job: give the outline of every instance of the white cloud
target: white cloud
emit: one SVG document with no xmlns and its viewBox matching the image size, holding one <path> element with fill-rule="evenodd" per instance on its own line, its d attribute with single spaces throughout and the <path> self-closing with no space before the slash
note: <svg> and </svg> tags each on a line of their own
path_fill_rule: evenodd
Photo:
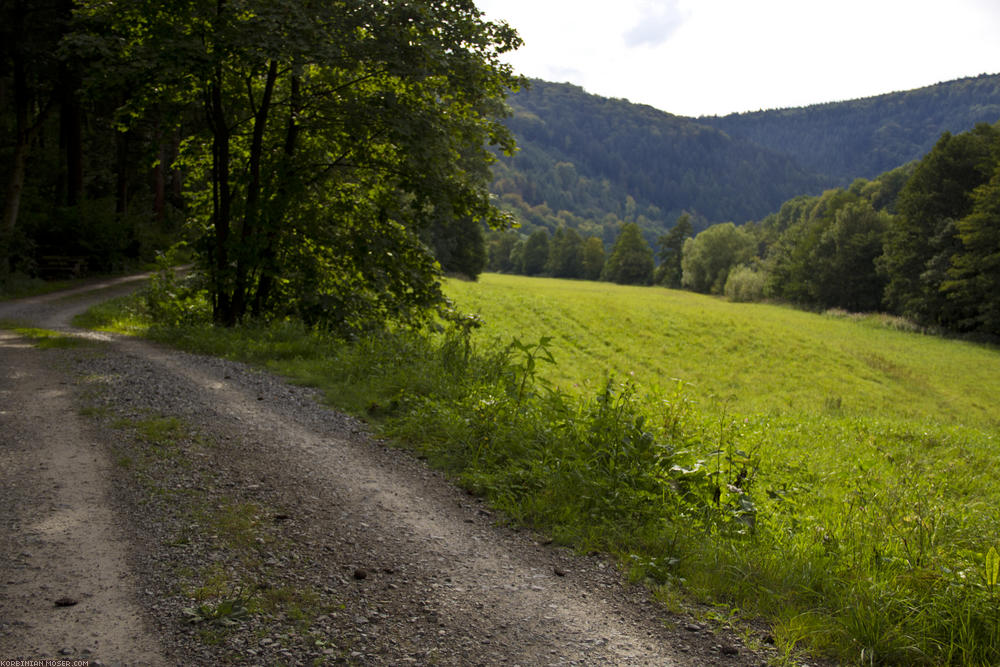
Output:
<svg viewBox="0 0 1000 667">
<path fill-rule="evenodd" d="M 685 21 L 687 13 L 680 10 L 677 0 L 663 0 L 659 2 L 652 0 L 648 0 L 640 4 L 640 18 L 624 35 L 625 46 L 632 48 L 646 45 L 651 46 L 657 46 L 667 41 Z"/>
</svg>

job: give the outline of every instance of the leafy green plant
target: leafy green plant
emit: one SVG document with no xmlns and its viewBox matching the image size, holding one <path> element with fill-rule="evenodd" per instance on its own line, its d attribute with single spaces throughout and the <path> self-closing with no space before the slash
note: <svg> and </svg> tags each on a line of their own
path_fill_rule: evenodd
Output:
<svg viewBox="0 0 1000 667">
<path fill-rule="evenodd" d="M 507 349 L 519 355 L 514 367 L 515 395 L 515 401 L 519 406 L 525 397 L 525 390 L 537 383 L 546 386 L 547 382 L 540 380 L 537 374 L 537 362 L 542 362 L 555 365 L 555 359 L 549 348 L 552 341 L 552 336 L 541 336 L 536 343 L 524 343 L 514 336 Z"/>
<path fill-rule="evenodd" d="M 241 588 L 234 591 L 229 595 L 214 603 L 204 603 L 194 607 L 185 608 L 183 612 L 188 618 L 188 622 L 195 624 L 206 623 L 229 627 L 238 625 L 239 621 L 249 615 L 248 606 L 252 597 L 256 593 L 256 589 L 246 592 Z"/>
<path fill-rule="evenodd" d="M 211 310 L 206 291 L 198 275 L 183 278 L 178 276 L 176 267 L 184 251 L 184 244 L 177 244 L 164 253 L 157 253 L 156 264 L 157 269 L 150 279 L 148 287 L 144 291 L 144 303 L 150 318 L 160 326 L 172 326 L 210 321 Z"/>
</svg>

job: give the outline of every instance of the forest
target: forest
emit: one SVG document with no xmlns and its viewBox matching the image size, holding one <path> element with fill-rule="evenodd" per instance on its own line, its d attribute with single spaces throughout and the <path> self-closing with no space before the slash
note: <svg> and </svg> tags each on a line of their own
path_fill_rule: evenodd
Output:
<svg viewBox="0 0 1000 667">
<path fill-rule="evenodd" d="M 362 330 L 391 320 L 419 320 L 443 300 L 432 245 L 442 257 L 460 258 L 481 248 L 481 227 L 507 227 L 507 217 L 491 205 L 488 187 L 494 154 L 513 151 L 514 137 L 500 121 L 508 111 L 503 99 L 523 82 L 500 57 L 521 43 L 507 24 L 486 22 L 471 0 L 446 3 L 385 3 L 360 0 L 283 2 L 274 0 L 200 2 L 181 0 L 112 3 L 65 0 L 14 0 L 0 4 L 0 128 L 0 177 L 4 184 L 4 214 L 0 232 L 0 283 L 116 272 L 145 265 L 170 248 L 183 247 L 171 258 L 193 260 L 200 282 L 190 293 L 207 295 L 212 321 L 228 327 L 250 318 L 294 318 L 342 332 Z"/>
<path fill-rule="evenodd" d="M 993 123 L 1000 117 L 1000 76 L 984 74 L 913 90 L 842 102 L 834 102 L 806 107 L 698 118 L 699 122 L 791 157 L 806 169 L 844 180 L 845 184 L 858 177 L 872 178 L 926 154 L 943 132 L 959 133 L 970 129 L 980 122 Z"/>
<path fill-rule="evenodd" d="M 534 80 L 510 99 L 514 114 L 507 123 L 516 136 L 520 150 L 512 157 L 500 157 L 492 190 L 503 207 L 517 217 L 526 236 L 542 226 L 552 233 L 560 225 L 576 228 L 583 236 L 597 236 L 610 246 L 623 222 L 636 222 L 651 244 L 684 213 L 689 214 L 697 231 L 715 222 L 743 223 L 770 215 L 789 199 L 802 194 L 817 195 L 830 188 L 848 186 L 855 178 L 872 178 L 924 156 L 944 132 L 963 133 L 979 122 L 994 123 L 1000 116 L 1000 75 L 984 75 L 913 90 L 851 101 L 720 117 L 685 118 L 626 101 L 593 96 L 576 86 Z"/>
</svg>

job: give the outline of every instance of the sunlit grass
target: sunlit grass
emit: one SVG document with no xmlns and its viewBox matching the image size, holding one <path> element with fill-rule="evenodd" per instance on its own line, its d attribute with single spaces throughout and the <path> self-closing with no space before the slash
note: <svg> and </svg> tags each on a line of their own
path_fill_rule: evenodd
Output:
<svg viewBox="0 0 1000 667">
<path fill-rule="evenodd" d="M 40 349 L 56 349 L 75 348 L 93 345 L 93 341 L 69 334 L 29 326 L 25 326 L 21 323 L 8 321 L 0 321 L 0 329 L 7 329 L 20 336 L 31 341 L 34 346 Z"/>
<path fill-rule="evenodd" d="M 504 339 L 514 335 L 529 339 L 553 335 L 553 352 L 559 363 L 549 371 L 550 379 L 569 391 L 609 375 L 634 378 L 643 388 L 668 388 L 681 379 L 703 408 L 745 414 L 831 413 L 852 416 L 929 419 L 956 424 L 1000 425 L 1000 354 L 991 347 L 896 330 L 873 319 L 859 321 L 810 313 L 775 305 L 730 303 L 721 299 L 682 291 L 591 282 L 486 274 L 477 282 L 448 281 L 445 289 L 460 309 L 481 314 L 486 323 L 482 334 Z"/>
</svg>

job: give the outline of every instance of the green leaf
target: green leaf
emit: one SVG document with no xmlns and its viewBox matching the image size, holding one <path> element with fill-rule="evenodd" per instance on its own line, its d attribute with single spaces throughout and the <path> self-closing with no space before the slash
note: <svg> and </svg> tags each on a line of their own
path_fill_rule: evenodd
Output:
<svg viewBox="0 0 1000 667">
<path fill-rule="evenodd" d="M 987 585 L 992 588 L 996 585 L 1000 571 L 1000 556 L 995 547 L 991 547 L 987 553 L 985 559 L 985 574 Z"/>
</svg>

